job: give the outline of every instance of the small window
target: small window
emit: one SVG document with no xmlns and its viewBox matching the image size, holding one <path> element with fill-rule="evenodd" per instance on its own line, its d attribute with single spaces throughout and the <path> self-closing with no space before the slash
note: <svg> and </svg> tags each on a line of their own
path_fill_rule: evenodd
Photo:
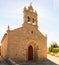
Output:
<svg viewBox="0 0 59 65">
<path fill-rule="evenodd" d="M 34 23 L 34 19 L 33 17 L 32 23 Z"/>
<path fill-rule="evenodd" d="M 33 30 L 31 32 L 33 35 Z"/>
</svg>

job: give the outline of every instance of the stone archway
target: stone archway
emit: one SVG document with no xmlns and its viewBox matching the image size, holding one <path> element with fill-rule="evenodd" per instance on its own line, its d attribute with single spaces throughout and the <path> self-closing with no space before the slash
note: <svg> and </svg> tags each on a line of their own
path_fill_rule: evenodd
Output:
<svg viewBox="0 0 59 65">
<path fill-rule="evenodd" d="M 35 40 L 31 40 L 27 42 L 29 43 L 26 44 L 26 57 L 27 61 L 32 60 L 38 60 L 38 52 L 39 46 L 38 42 L 34 41 Z M 30 55 L 31 55 L 31 56 L 30 57 Z"/>
<path fill-rule="evenodd" d="M 33 60 L 33 47 L 30 45 L 28 48 L 28 60 Z"/>
</svg>

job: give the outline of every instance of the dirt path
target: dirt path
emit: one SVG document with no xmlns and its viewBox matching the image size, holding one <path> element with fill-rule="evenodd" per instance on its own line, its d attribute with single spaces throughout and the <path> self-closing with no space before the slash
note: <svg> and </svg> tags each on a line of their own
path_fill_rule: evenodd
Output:
<svg viewBox="0 0 59 65">
<path fill-rule="evenodd" d="M 47 58 L 58 65 L 59 65 L 59 57 L 56 57 L 48 54 L 47 57 Z"/>
</svg>

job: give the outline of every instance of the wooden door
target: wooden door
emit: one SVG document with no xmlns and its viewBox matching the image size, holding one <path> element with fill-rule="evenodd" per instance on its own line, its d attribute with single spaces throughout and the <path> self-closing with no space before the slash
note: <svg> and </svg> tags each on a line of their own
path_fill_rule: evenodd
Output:
<svg viewBox="0 0 59 65">
<path fill-rule="evenodd" d="M 28 60 L 33 60 L 33 48 L 34 47 L 30 46 L 28 48 Z"/>
</svg>

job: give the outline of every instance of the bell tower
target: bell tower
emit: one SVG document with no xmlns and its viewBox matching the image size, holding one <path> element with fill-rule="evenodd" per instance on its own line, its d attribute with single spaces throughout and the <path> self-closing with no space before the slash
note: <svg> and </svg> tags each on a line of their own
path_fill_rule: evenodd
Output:
<svg viewBox="0 0 59 65">
<path fill-rule="evenodd" d="M 31 4 L 29 4 L 31 5 L 27 7 L 29 8 L 24 7 L 23 14 L 24 14 L 23 19 L 24 22 L 23 25 L 28 24 L 30 24 L 34 26 L 38 27 L 37 24 L 37 12 L 35 11 L 34 10 Z"/>
</svg>

